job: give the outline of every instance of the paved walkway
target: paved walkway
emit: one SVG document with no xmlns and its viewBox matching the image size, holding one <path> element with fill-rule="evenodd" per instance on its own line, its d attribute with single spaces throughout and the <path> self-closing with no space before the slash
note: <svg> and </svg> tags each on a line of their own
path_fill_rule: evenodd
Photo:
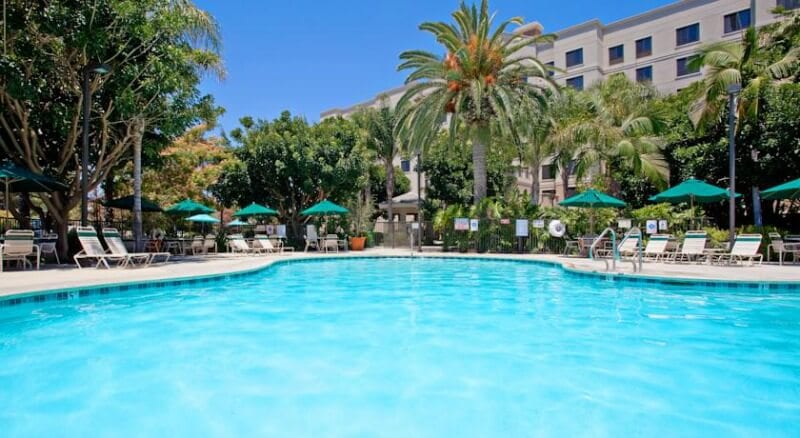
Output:
<svg viewBox="0 0 800 438">
<path fill-rule="evenodd" d="M 172 261 L 168 264 L 136 269 L 77 269 L 73 266 L 45 267 L 40 271 L 25 271 L 13 270 L 0 273 L 0 297 L 35 291 L 93 286 L 111 283 L 123 283 L 174 278 L 186 278 L 235 272 L 261 268 L 283 258 L 306 258 L 330 257 L 326 254 L 308 253 L 300 253 L 293 255 L 234 256 L 225 254 L 207 257 L 188 257 L 181 260 Z M 781 266 L 767 264 L 760 266 L 715 266 L 691 264 L 670 264 L 645 262 L 642 276 L 655 277 L 733 281 L 747 281 L 800 282 L 800 264 Z M 582 271 L 606 273 L 604 262 L 550 255 L 470 254 L 426 252 L 423 256 L 471 257 L 538 260 L 564 264 L 568 268 Z M 338 256 L 411 256 L 410 250 L 372 249 L 364 252 L 341 252 Z M 623 275 L 634 275 L 631 262 L 617 264 L 617 272 Z"/>
</svg>

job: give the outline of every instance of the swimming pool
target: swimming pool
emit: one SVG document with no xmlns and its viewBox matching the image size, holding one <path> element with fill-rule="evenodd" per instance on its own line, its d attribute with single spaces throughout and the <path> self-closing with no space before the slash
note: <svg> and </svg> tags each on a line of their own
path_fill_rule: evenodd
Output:
<svg viewBox="0 0 800 438">
<path fill-rule="evenodd" d="M 800 423 L 800 298 L 796 292 L 635 284 L 575 276 L 559 268 L 521 262 L 416 258 L 318 260 L 277 265 L 260 272 L 223 281 L 126 291 L 71 300 L 0 307 L 0 422 L 3 436 L 93 435 L 271 435 L 290 436 L 370 435 L 406 436 L 635 435 L 761 434 L 791 435 Z"/>
</svg>

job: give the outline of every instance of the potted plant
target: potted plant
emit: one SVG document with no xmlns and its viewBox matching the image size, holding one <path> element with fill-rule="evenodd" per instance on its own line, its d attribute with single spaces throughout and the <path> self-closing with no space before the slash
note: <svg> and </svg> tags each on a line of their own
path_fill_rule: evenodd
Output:
<svg viewBox="0 0 800 438">
<path fill-rule="evenodd" d="M 349 238 L 351 250 L 357 251 L 361 251 L 365 249 L 367 237 L 366 232 L 361 231 L 357 233 L 358 234 Z"/>
</svg>

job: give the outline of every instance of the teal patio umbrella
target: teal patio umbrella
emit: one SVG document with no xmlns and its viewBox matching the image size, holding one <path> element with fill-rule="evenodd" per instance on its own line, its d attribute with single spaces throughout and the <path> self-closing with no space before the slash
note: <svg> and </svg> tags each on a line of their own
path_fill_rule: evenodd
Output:
<svg viewBox="0 0 800 438">
<path fill-rule="evenodd" d="M 623 208 L 626 206 L 625 202 L 616 198 L 593 189 L 589 189 L 564 200 L 559 203 L 560 206 L 569 207 L 577 207 L 593 209 L 598 208 Z M 590 215 L 590 234 L 594 234 L 594 211 Z"/>
<path fill-rule="evenodd" d="M 0 165 L 0 181 L 3 185 L 5 196 L 5 208 L 9 210 L 10 192 L 29 192 L 33 193 L 42 192 L 50 192 L 58 190 L 66 190 L 69 188 L 62 183 L 48 176 L 34 173 L 20 166 L 16 165 L 8 160 L 4 160 Z"/>
<path fill-rule="evenodd" d="M 300 215 L 308 216 L 315 215 L 319 216 L 336 215 L 341 215 L 348 214 L 349 210 L 326 199 L 302 211 Z"/>
<path fill-rule="evenodd" d="M 197 223 L 220 223 L 219 219 L 216 218 L 207 214 L 199 214 L 188 217 L 184 220 Z"/>
<path fill-rule="evenodd" d="M 720 202 L 729 199 L 729 190 L 718 187 L 697 179 L 691 178 L 669 189 L 649 198 L 653 202 L 664 202 L 672 204 L 689 203 L 693 212 L 695 203 L 702 203 L 700 204 Z M 735 197 L 742 196 L 736 192 Z M 694 222 L 694 217 L 691 221 Z"/>
<path fill-rule="evenodd" d="M 761 192 L 762 199 L 769 200 L 798 199 L 800 199 L 800 178 L 765 190 Z"/>
<path fill-rule="evenodd" d="M 248 206 L 238 211 L 233 214 L 234 217 L 242 217 L 261 216 L 276 215 L 279 213 L 277 211 L 268 207 L 253 202 Z"/>
<path fill-rule="evenodd" d="M 130 195 L 109 201 L 101 202 L 105 207 L 126 210 L 133 210 L 134 199 L 133 195 Z M 141 199 L 141 207 L 143 212 L 163 212 L 162 208 L 154 202 L 143 197 Z"/>
<path fill-rule="evenodd" d="M 196 202 L 189 199 L 186 199 L 170 207 L 165 210 L 166 213 L 174 214 L 191 215 L 196 215 L 212 213 L 216 210 Z"/>
</svg>

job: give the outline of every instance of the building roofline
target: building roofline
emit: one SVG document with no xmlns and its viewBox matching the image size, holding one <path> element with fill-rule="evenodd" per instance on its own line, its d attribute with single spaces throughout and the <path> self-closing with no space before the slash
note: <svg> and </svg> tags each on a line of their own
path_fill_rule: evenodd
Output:
<svg viewBox="0 0 800 438">
<path fill-rule="evenodd" d="M 372 98 L 362 102 L 343 108 L 335 108 L 324 111 L 320 115 L 322 118 L 350 113 L 364 107 L 369 107 L 379 102 L 385 95 L 391 95 L 406 91 L 406 90 L 416 83 L 412 82 L 387 90 L 381 92 Z"/>
</svg>

